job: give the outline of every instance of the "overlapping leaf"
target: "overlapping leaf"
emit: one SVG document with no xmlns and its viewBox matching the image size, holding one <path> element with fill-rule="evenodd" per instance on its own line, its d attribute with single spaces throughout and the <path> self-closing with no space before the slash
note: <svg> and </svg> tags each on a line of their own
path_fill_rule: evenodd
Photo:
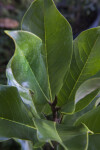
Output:
<svg viewBox="0 0 100 150">
<path fill-rule="evenodd" d="M 29 31 L 35 34 L 41 38 L 43 42 L 44 46 L 42 53 L 46 58 L 45 63 L 47 68 L 48 76 L 48 80 L 50 95 L 50 100 L 53 101 L 55 97 L 55 95 L 57 95 L 61 88 L 63 84 L 63 81 L 65 74 L 67 71 L 70 64 L 72 52 L 72 31 L 70 26 L 66 19 L 59 13 L 54 4 L 52 0 L 35 0 L 30 7 L 26 13 L 23 19 L 22 24 L 22 29 L 28 31 Z"/>
<path fill-rule="evenodd" d="M 59 101 L 58 105 L 63 106 L 64 104 L 64 109 L 63 107 L 62 111 L 67 113 L 71 113 L 73 112 L 75 108 L 74 107 L 75 94 L 80 85 L 86 80 L 94 75 L 98 72 L 99 72 L 100 68 L 100 41 L 100 27 L 98 27 L 96 28 L 90 29 L 81 33 L 74 41 L 74 50 L 71 65 L 68 75 L 67 75 L 63 86 L 59 94 Z"/>
<path fill-rule="evenodd" d="M 65 150 L 76 150 L 74 149 L 81 150 L 79 149 L 84 150 L 86 148 L 87 148 L 88 141 L 87 140 L 88 136 L 88 132 L 89 130 L 83 125 L 76 127 L 69 127 L 66 125 L 61 125 L 57 124 L 54 122 L 45 120 L 35 119 L 34 120 L 34 121 L 38 131 L 37 130 L 38 139 L 42 142 L 46 142 L 55 141 L 61 144 Z"/>
<path fill-rule="evenodd" d="M 91 101 L 89 105 L 80 111 L 78 112 L 73 113 L 75 114 L 70 114 L 64 115 L 62 122 L 63 124 L 67 124 L 69 126 L 75 125 L 74 124 L 78 118 L 79 118 L 83 115 L 91 110 L 95 109 L 96 106 L 94 105 L 97 103 L 98 99 L 97 96 L 95 99 Z"/>
<path fill-rule="evenodd" d="M 17 138 L 25 140 L 31 140 L 33 143 L 34 145 L 36 141 L 37 143 L 38 141 L 36 135 L 36 129 L 34 129 L 34 128 L 30 126 L 25 126 L 27 125 L 23 124 L 9 120 L 0 118 L 0 138 L 6 137 L 9 138 Z"/>
<path fill-rule="evenodd" d="M 34 103 L 37 107 L 38 111 L 40 111 L 46 102 L 50 100 L 49 95 L 48 83 L 46 67 L 44 62 L 43 59 L 45 59 L 44 55 L 41 54 L 41 53 L 43 46 L 41 39 L 31 33 L 23 31 L 14 31 L 10 32 L 6 32 L 14 39 L 15 43 L 16 48 L 15 53 L 11 61 L 11 71 L 14 77 L 13 79 L 15 79 L 18 84 L 19 86 L 19 84 L 23 87 L 28 89 L 32 91 L 34 95 Z M 9 77 L 10 79 L 10 74 Z M 16 85 L 17 87 L 17 84 Z"/>
<path fill-rule="evenodd" d="M 42 111 L 46 105 L 48 101 L 53 101 L 56 94 L 58 97 L 58 105 L 62 107 L 63 105 L 62 111 L 65 113 L 70 113 L 74 112 L 75 108 L 75 100 L 76 102 L 76 111 L 80 110 L 87 106 L 96 95 L 98 93 L 99 83 L 99 78 L 94 82 L 95 79 L 91 79 L 83 83 L 84 81 L 93 76 L 100 70 L 100 41 L 100 27 L 88 30 L 79 35 L 79 37 L 75 39 L 74 44 L 74 51 L 71 63 L 72 50 L 72 33 L 70 25 L 58 11 L 55 6 L 52 0 L 35 0 L 30 7 L 24 17 L 22 23 L 22 29 L 27 31 L 13 31 L 5 32 L 12 37 L 15 43 L 15 53 L 8 65 L 7 72 L 8 84 L 12 86 L 16 86 L 18 88 L 21 98 L 20 97 L 16 88 L 8 86 L 0 86 L 0 99 L 1 103 L 0 108 L 0 137 L 14 138 L 18 138 L 27 140 L 31 140 L 33 142 L 38 142 L 36 134 L 36 129 L 37 127 L 37 132 L 38 138 L 40 142 L 46 142 L 55 141 L 61 144 L 61 149 L 70 150 L 82 150 L 87 149 L 88 143 L 88 135 L 89 129 L 96 133 L 100 133 L 100 119 L 99 115 L 100 111 L 100 107 L 98 107 L 89 112 L 88 112 L 77 120 L 76 124 L 81 126 L 73 126 L 69 127 L 65 124 L 59 125 L 54 122 L 45 120 L 35 119 L 39 117 L 38 113 Z M 33 123 L 33 116 L 35 116 L 34 121 L 35 129 Z M 24 102 L 28 108 L 29 105 L 29 109 L 27 109 L 23 103 Z M 70 68 L 70 61 L 72 66 Z M 48 107 L 46 111 L 49 111 Z M 73 123 L 75 122 L 75 118 Z M 82 123 L 86 125 L 82 125 Z"/>
<path fill-rule="evenodd" d="M 34 1 L 25 15 L 22 22 L 22 29 L 29 31 L 36 34 L 38 36 L 42 39 L 42 43 L 38 38 L 35 37 L 37 36 L 32 37 L 32 34 L 26 36 L 25 33 L 22 35 L 21 30 L 20 33 L 15 32 L 11 33 L 9 31 L 10 36 L 15 40 L 16 44 L 16 51 L 14 56 L 11 61 L 11 66 L 10 70 L 12 73 L 14 77 L 13 78 L 18 84 L 31 90 L 34 92 L 34 104 L 40 112 L 41 112 L 44 105 L 45 105 L 46 101 L 53 101 L 55 97 L 59 92 L 63 84 L 63 80 L 66 73 L 69 67 L 71 59 L 72 53 L 72 33 L 71 28 L 69 24 L 65 18 L 59 13 L 54 4 L 52 0 L 38 0 Z M 7 75 L 8 79 L 13 80 Z M 8 73 L 6 74 L 9 74 L 9 70 Z M 16 86 L 18 86 L 17 83 Z M 34 41 L 35 38 L 35 43 Z M 22 53 L 23 50 L 23 55 Z"/>
<path fill-rule="evenodd" d="M 76 110 L 74 111 L 79 111 L 88 105 L 94 98 L 98 93 L 100 89 L 100 78 L 93 78 L 91 79 L 90 79 L 86 81 L 82 84 L 81 85 L 77 91 L 75 95 Z"/>
<path fill-rule="evenodd" d="M 32 122 L 32 117 L 31 113 L 27 110 L 22 101 L 16 88 L 15 87 L 0 85 L 0 138 L 19 138 L 33 141 L 33 143 L 38 141 L 36 135 L 36 129 L 34 127 L 33 120 Z"/>
<path fill-rule="evenodd" d="M 7 67 L 6 72 L 8 85 L 17 87 L 18 90 L 22 100 L 29 111 L 31 111 L 31 112 L 33 115 L 34 116 L 38 118 L 39 117 L 38 113 L 34 104 L 33 95 L 30 93 L 32 92 L 27 89 L 23 87 L 19 84 L 18 83 L 15 79 L 13 75 L 11 67 L 11 63 L 12 59 L 11 59 L 8 64 Z"/>
<path fill-rule="evenodd" d="M 84 123 L 89 129 L 95 133 L 98 133 L 96 134 L 100 133 L 100 106 L 99 106 L 94 109 L 88 112 L 82 116 L 77 120 L 75 124 L 78 125 L 82 123 Z"/>
<path fill-rule="evenodd" d="M 28 112 L 23 103 L 20 97 L 16 88 L 15 87 L 0 85 L 0 104 L 1 102 L 0 109 L 0 117 L 3 118 L 10 119 L 14 121 L 19 121 L 17 122 L 21 123 L 33 126 L 32 116 L 30 112 Z"/>
</svg>

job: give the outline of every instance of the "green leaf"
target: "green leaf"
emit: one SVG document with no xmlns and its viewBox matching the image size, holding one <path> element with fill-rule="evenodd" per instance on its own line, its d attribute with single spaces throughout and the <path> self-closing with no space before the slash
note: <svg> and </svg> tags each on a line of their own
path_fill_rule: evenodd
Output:
<svg viewBox="0 0 100 150">
<path fill-rule="evenodd" d="M 98 100 L 97 96 L 93 101 L 91 101 L 89 105 L 80 111 L 78 112 L 73 113 L 75 114 L 72 114 L 68 115 L 70 114 L 64 115 L 62 122 L 63 124 L 67 124 L 69 126 L 75 125 L 73 124 L 77 121 L 76 120 L 89 111 L 94 109 L 96 107 L 95 104 L 95 102 L 96 104 Z"/>
<path fill-rule="evenodd" d="M 36 129 L 34 128 L 34 124 L 32 120 L 32 116 L 30 112 L 27 110 L 22 101 L 19 95 L 18 91 L 15 87 L 0 85 L 0 138 L 18 138 L 23 139 L 30 140 L 34 142 L 38 141 L 37 140 L 36 133 Z"/>
<path fill-rule="evenodd" d="M 98 72 L 99 72 L 100 68 L 100 48 L 99 50 L 100 44 L 100 27 L 98 27 L 96 28 L 90 29 L 83 32 L 75 39 L 73 45 L 74 43 L 74 50 L 71 64 L 69 72 L 66 77 L 65 80 L 64 84 L 58 96 L 58 105 L 60 106 L 64 106 L 64 108 L 62 108 L 62 112 L 69 113 L 75 112 L 74 111 L 75 107 L 74 106 L 75 94 L 80 85 L 86 80 L 93 76 Z"/>
<path fill-rule="evenodd" d="M 0 85 L 0 116 L 1 118 L 5 118 L 10 120 L 10 119 L 17 122 L 29 125 L 32 125 L 33 126 L 32 116 L 30 112 L 28 111 L 27 110 L 22 101 L 19 95 L 18 90 L 14 87 L 2 85 Z"/>
<path fill-rule="evenodd" d="M 11 70 L 15 80 L 23 87 L 33 92 L 34 100 L 34 104 L 37 108 L 37 112 L 38 110 L 40 113 L 44 106 L 50 98 L 49 95 L 48 83 L 46 67 L 44 62 L 45 56 L 42 54 L 41 53 L 43 46 L 41 39 L 31 33 L 23 31 L 10 31 L 5 33 L 9 34 L 12 37 L 15 43 L 15 47 L 16 47 L 15 53 L 11 61 Z"/>
<path fill-rule="evenodd" d="M 56 94 L 57 96 L 63 84 L 63 80 L 66 73 L 69 67 L 71 59 L 72 53 L 72 30 L 69 24 L 66 19 L 62 16 L 56 8 L 54 4 L 53 0 L 35 0 L 30 7 L 26 13 L 23 19 L 22 24 L 22 29 L 28 31 L 29 31 L 35 34 L 41 38 L 43 42 L 44 46 L 43 53 L 44 54 L 46 58 L 45 63 L 47 68 L 48 76 L 48 80 L 50 95 L 50 100 L 53 101 L 55 97 Z"/>
<path fill-rule="evenodd" d="M 97 135 L 95 134 L 91 135 L 89 135 L 89 144 L 87 150 L 99 150 L 100 148 L 100 135 L 98 133 Z M 63 150 L 63 148 L 59 146 L 58 150 Z M 75 150 L 74 148 L 73 150 Z M 77 150 L 77 149 L 76 148 L 76 150 Z M 80 150 L 81 150 L 81 149 L 80 148 Z"/>
<path fill-rule="evenodd" d="M 35 125 L 37 128 L 37 133 L 38 139 L 42 142 L 46 142 L 55 141 L 61 144 L 65 150 L 76 150 L 74 149 L 81 150 L 79 149 L 84 150 L 87 146 L 88 131 L 90 131 L 83 125 L 76 127 L 69 127 L 65 125 L 61 125 L 57 124 L 54 122 L 45 120 L 35 119 L 34 120 Z"/>
<path fill-rule="evenodd" d="M 18 122 L 14 122 L 14 121 L 1 118 L 0 119 L 0 138 L 6 137 L 9 138 L 16 138 L 26 140 L 30 140 L 34 143 L 33 144 L 38 141 L 37 139 L 36 132 L 36 128 L 35 130 L 32 126 L 28 126 L 24 124 Z"/>
<path fill-rule="evenodd" d="M 89 129 L 95 133 L 100 133 L 100 106 L 99 106 L 94 109 L 88 112 L 82 116 L 76 121 L 75 125 L 80 125 L 78 124 L 84 123 Z"/>
<path fill-rule="evenodd" d="M 38 118 L 39 118 L 39 116 L 37 112 L 36 108 L 34 104 L 34 98 L 32 96 L 31 91 L 23 87 L 19 84 L 18 83 L 15 79 L 12 72 L 11 65 L 12 59 L 11 59 L 8 64 L 7 66 L 6 73 L 7 77 L 7 81 L 8 85 L 17 87 L 18 90 L 22 100 L 29 111 L 31 111 L 31 112 L 33 115 L 34 116 Z"/>
<path fill-rule="evenodd" d="M 100 148 L 100 134 L 92 134 L 94 135 L 90 135 L 89 138 L 89 143 L 88 150 L 99 150 Z"/>
<path fill-rule="evenodd" d="M 81 85 L 77 91 L 75 97 L 76 109 L 75 110 L 76 112 L 81 110 L 89 104 L 94 98 L 98 93 L 100 89 L 100 78 L 94 78 L 90 79 L 86 81 L 82 84 Z"/>
</svg>

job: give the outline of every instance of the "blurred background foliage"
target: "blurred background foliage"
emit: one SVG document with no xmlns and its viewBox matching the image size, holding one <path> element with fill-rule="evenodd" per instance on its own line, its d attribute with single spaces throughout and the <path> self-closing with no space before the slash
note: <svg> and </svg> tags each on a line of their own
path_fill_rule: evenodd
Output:
<svg viewBox="0 0 100 150">
<path fill-rule="evenodd" d="M 20 29 L 20 22 L 26 10 L 29 6 L 31 4 L 32 0 L 0 0 L 0 84 L 6 84 L 6 79 L 5 72 L 6 66 L 9 60 L 13 54 L 14 50 L 14 45 L 11 39 L 6 35 L 5 36 L 4 30 L 15 30 Z"/>
<path fill-rule="evenodd" d="M 6 84 L 6 76 L 5 74 L 6 66 L 9 60 L 12 56 L 14 52 L 14 44 L 10 38 L 4 33 L 4 30 L 15 30 L 20 29 L 20 24 L 22 17 L 29 6 L 33 0 L 0 0 L 0 84 Z M 99 8 L 100 0 L 54 0 L 55 3 L 60 12 L 65 16 L 70 23 L 72 27 L 74 36 L 75 37 L 82 31 L 91 27 L 97 26 L 99 22 L 99 16 L 100 18 L 99 12 Z M 14 140 L 10 140 L 0 144 L 0 150 L 20 150 L 21 148 Z"/>
<path fill-rule="evenodd" d="M 82 31 L 83 30 L 87 29 L 94 21 L 96 18 L 98 14 L 98 2 L 100 1 L 96 0 L 55 0 L 55 2 L 57 5 L 59 10 L 68 20 L 72 26 L 74 34 L 76 34 Z"/>
</svg>

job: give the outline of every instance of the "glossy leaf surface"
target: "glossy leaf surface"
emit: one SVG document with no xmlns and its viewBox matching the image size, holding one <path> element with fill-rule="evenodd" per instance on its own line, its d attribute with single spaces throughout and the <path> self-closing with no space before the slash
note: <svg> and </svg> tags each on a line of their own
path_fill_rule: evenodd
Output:
<svg viewBox="0 0 100 150">
<path fill-rule="evenodd" d="M 69 67 L 71 59 L 72 51 L 72 31 L 70 26 L 66 19 L 62 16 L 56 8 L 52 0 L 35 0 L 30 7 L 26 13 L 23 19 L 22 24 L 22 29 L 28 31 L 29 31 L 35 34 L 41 38 L 43 42 L 44 46 L 42 53 L 45 57 L 46 58 L 45 63 L 47 68 L 48 76 L 48 81 L 50 93 L 50 100 L 53 101 L 55 97 L 55 95 L 57 95 L 61 88 L 63 84 L 63 81 L 65 74 L 67 71 Z"/>
<path fill-rule="evenodd" d="M 32 120 L 32 116 L 30 112 L 27 110 L 22 101 L 19 95 L 18 91 L 15 87 L 0 85 L 0 139 L 2 137 L 11 138 L 19 138 L 34 141 L 32 142 L 37 141 L 36 133 L 36 129 L 34 128 L 34 124 Z"/>
<path fill-rule="evenodd" d="M 17 122 L 16 122 L 9 120 L 1 118 L 0 119 L 0 138 L 3 137 L 12 138 L 16 138 L 26 140 L 30 140 L 34 143 L 33 144 L 38 141 L 36 135 L 36 128 L 35 130 L 32 126 L 28 126 L 24 124 Z"/>
<path fill-rule="evenodd" d="M 99 50 L 100 44 L 100 27 L 95 28 L 91 29 L 90 29 L 83 32 L 75 39 L 73 45 L 74 43 L 74 50 L 71 65 L 68 75 L 67 75 L 63 86 L 62 89 L 59 94 L 59 100 L 58 105 L 63 106 L 64 104 L 64 108 L 62 110 L 62 112 L 71 113 L 73 112 L 75 108 L 74 106 L 75 94 L 80 85 L 86 80 L 93 76 L 94 75 L 98 72 L 99 72 L 100 68 L 100 48 Z M 65 105 L 66 103 L 66 107 Z"/>
<path fill-rule="evenodd" d="M 100 78 L 93 78 L 91 79 L 90 79 L 86 81 L 82 84 L 81 85 L 77 91 L 75 96 L 76 110 L 77 111 L 79 111 L 88 105 L 94 98 L 98 93 L 100 89 Z"/>
<path fill-rule="evenodd" d="M 85 126 L 82 125 L 77 127 L 69 127 L 65 125 L 59 125 L 51 121 L 44 120 L 34 119 L 34 121 L 38 131 L 37 132 L 38 139 L 43 142 L 44 140 L 44 142 L 55 141 L 61 144 L 65 150 L 75 150 L 73 149 L 81 150 L 79 149 L 84 150 L 87 146 L 88 130 Z"/>
<path fill-rule="evenodd" d="M 100 106 L 99 106 L 94 109 L 88 112 L 78 119 L 75 124 L 78 125 L 81 123 L 84 123 L 89 129 L 95 133 L 100 133 Z"/>
<path fill-rule="evenodd" d="M 91 101 L 89 105 L 80 111 L 78 112 L 73 113 L 75 114 L 69 114 L 71 115 L 68 114 L 64 116 L 62 122 L 63 124 L 67 124 L 69 126 L 75 125 L 74 124 L 78 118 L 79 118 L 83 115 L 91 110 L 95 109 L 96 106 L 94 105 L 97 103 L 98 99 L 97 97 L 92 101 Z"/>
<path fill-rule="evenodd" d="M 16 48 L 15 53 L 11 61 L 11 69 L 14 77 L 16 81 L 19 84 L 23 87 L 28 89 L 32 91 L 34 96 L 34 104 L 37 105 L 37 106 L 39 110 L 40 111 L 46 102 L 50 100 L 49 95 L 48 83 L 46 67 L 44 61 L 45 57 L 41 53 L 43 46 L 41 39 L 31 33 L 23 31 L 13 31 L 11 32 L 7 32 L 13 39 L 15 42 L 15 44 Z"/>
<path fill-rule="evenodd" d="M 23 87 L 19 84 L 18 83 L 15 79 L 12 72 L 11 65 L 12 59 L 11 59 L 8 64 L 7 67 L 6 72 L 8 85 L 17 87 L 18 90 L 22 100 L 27 108 L 33 115 L 34 116 L 38 118 L 39 118 L 39 117 L 38 113 L 34 104 L 34 100 L 33 95 L 32 95 L 30 90 Z"/>
<path fill-rule="evenodd" d="M 30 7 L 23 18 L 21 31 L 5 31 L 13 40 L 15 44 L 15 53 L 8 65 L 7 72 L 8 84 L 12 86 L 2 86 L 0 86 L 0 103 L 1 101 L 0 110 L 0 139 L 7 138 L 18 138 L 26 140 L 31 140 L 34 144 L 34 148 L 40 147 L 45 143 L 55 141 L 60 144 L 59 150 L 86 150 L 88 147 L 88 133 L 92 131 L 95 133 L 100 133 L 100 106 L 96 108 L 96 104 L 91 106 L 92 100 L 97 94 L 99 90 L 99 78 L 89 79 L 100 71 L 100 27 L 92 29 L 85 31 L 78 36 L 74 41 L 74 51 L 72 56 L 72 32 L 71 28 L 69 24 L 56 8 L 52 0 L 35 0 Z M 67 115 L 62 122 L 62 124 L 57 124 L 56 122 L 40 119 L 37 118 L 52 118 L 51 114 L 55 115 L 59 118 L 53 119 L 58 121 L 61 114 L 57 114 L 58 111 L 55 103 L 47 103 L 52 102 L 55 98 L 57 96 L 58 103 L 57 105 L 61 107 L 61 112 L 66 113 L 72 113 L 76 111 L 84 110 L 71 116 Z M 96 137 L 90 136 L 90 143 Z M 17 86 L 18 90 L 14 87 L 13 86 Z M 90 103 L 90 104 L 87 108 L 86 106 Z M 90 109 L 95 108 L 92 110 Z"/>
<path fill-rule="evenodd" d="M 21 123 L 28 125 L 32 125 L 33 127 L 33 124 L 32 117 L 30 112 L 28 112 L 23 103 L 16 88 L 14 87 L 7 86 L 1 85 L 0 86 L 0 104 L 1 102 L 0 107 L 0 116 L 1 118 L 5 118 L 11 120 Z"/>
</svg>

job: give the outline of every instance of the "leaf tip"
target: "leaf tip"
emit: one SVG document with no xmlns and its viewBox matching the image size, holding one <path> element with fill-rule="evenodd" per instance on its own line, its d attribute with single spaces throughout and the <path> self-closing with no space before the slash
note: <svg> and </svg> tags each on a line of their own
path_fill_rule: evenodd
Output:
<svg viewBox="0 0 100 150">
<path fill-rule="evenodd" d="M 4 30 L 4 33 L 8 35 L 9 33 L 9 31 L 8 30 Z"/>
</svg>

